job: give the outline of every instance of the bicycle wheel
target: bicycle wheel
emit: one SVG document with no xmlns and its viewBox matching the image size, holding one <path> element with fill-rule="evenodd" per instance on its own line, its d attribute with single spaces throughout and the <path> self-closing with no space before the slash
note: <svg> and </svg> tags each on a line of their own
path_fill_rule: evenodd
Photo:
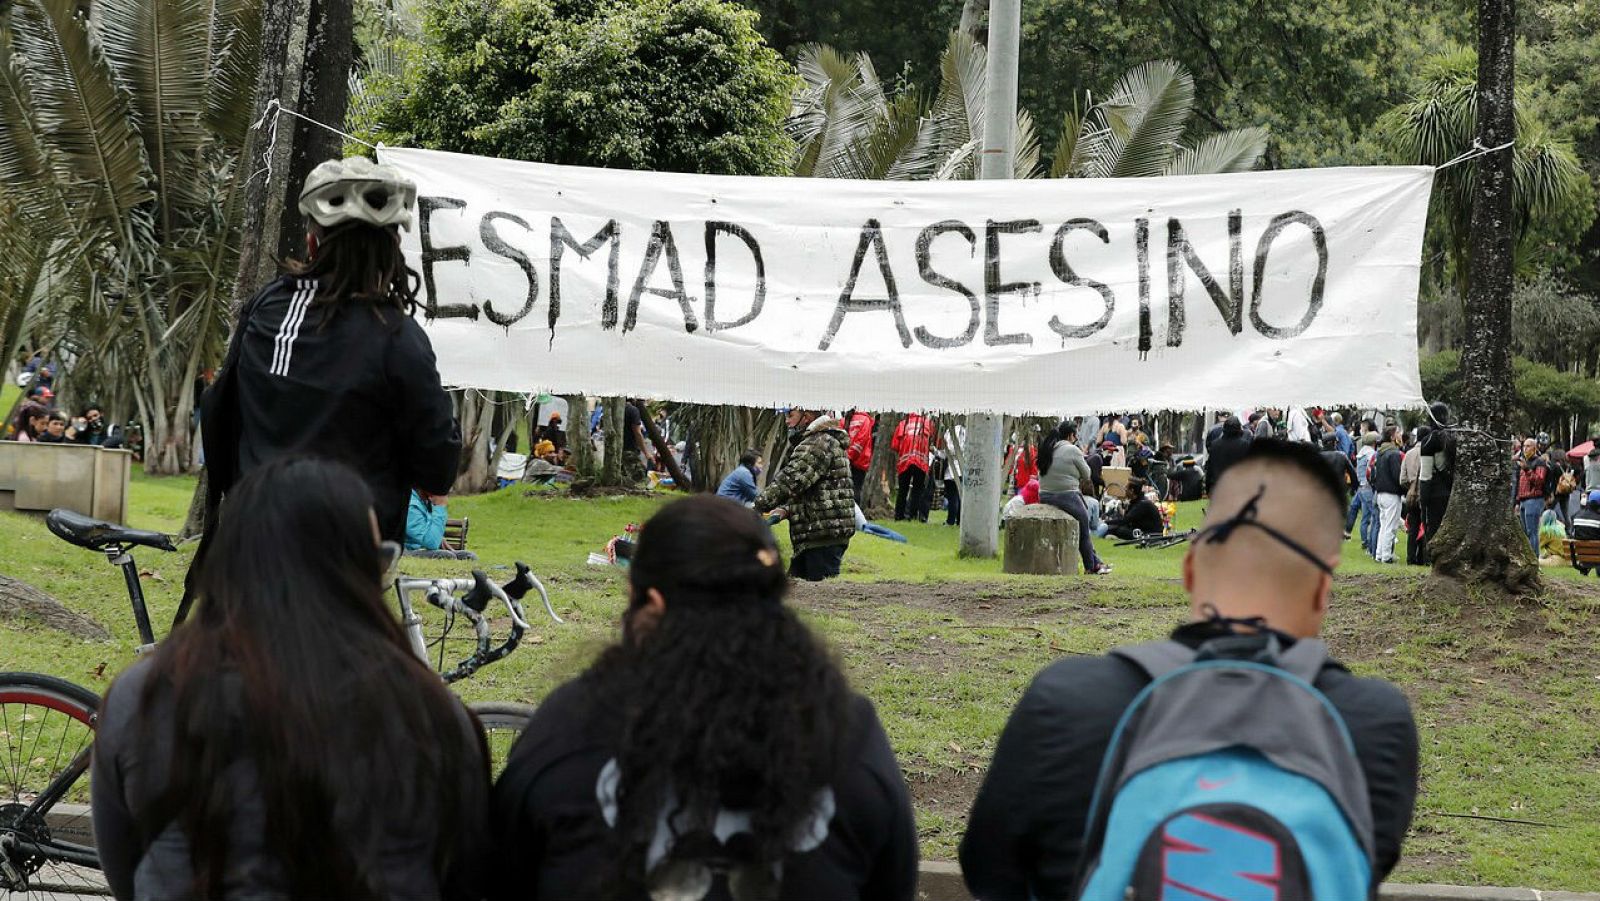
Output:
<svg viewBox="0 0 1600 901">
<path fill-rule="evenodd" d="M 491 776 L 497 780 L 503 770 L 512 746 L 525 730 L 534 713 L 534 707 L 524 704 L 508 702 L 479 702 L 468 706 L 477 717 L 485 730 L 491 759 Z"/>
<path fill-rule="evenodd" d="M 111 895 L 95 858 L 89 808 L 89 778 L 87 770 L 99 699 L 93 691 L 53 677 L 28 673 L 0 673 L 0 899 L 7 901 L 36 898 L 101 897 Z"/>
</svg>

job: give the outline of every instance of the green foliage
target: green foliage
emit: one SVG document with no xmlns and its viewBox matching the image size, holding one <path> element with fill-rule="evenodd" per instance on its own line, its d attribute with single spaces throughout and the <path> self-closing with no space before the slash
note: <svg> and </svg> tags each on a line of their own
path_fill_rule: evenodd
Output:
<svg viewBox="0 0 1600 901">
<path fill-rule="evenodd" d="M 1518 357 L 1514 361 L 1515 394 L 1516 398 L 1512 414 L 1512 426 L 1524 432 L 1542 431 L 1563 432 L 1561 425 L 1576 417 L 1580 423 L 1594 422 L 1600 406 L 1600 382 L 1577 374 L 1558 370 L 1551 366 Z"/>
<path fill-rule="evenodd" d="M 1519 266 L 1528 275 L 1545 261 L 1570 261 L 1569 249 L 1595 219 L 1595 192 L 1568 140 L 1561 138 L 1535 112 L 1540 109 L 1537 87 L 1524 85 L 1517 92 L 1516 138 L 1513 187 Z M 1426 60 L 1413 96 L 1384 114 L 1377 126 L 1395 162 L 1440 166 L 1473 147 L 1477 135 L 1476 98 L 1477 60 L 1475 51 L 1457 47 Z M 1470 217 L 1478 167 L 1468 164 L 1443 169 L 1436 175 L 1430 235 L 1446 249 L 1458 292 L 1464 293 Z"/>
<path fill-rule="evenodd" d="M 1548 123 L 1557 136 L 1571 142 L 1593 183 L 1600 187 L 1600 0 L 1537 0 L 1520 5 L 1519 33 L 1524 37 L 1518 49 L 1519 76 L 1532 85 L 1537 118 Z M 1576 252 L 1577 261 L 1572 271 L 1578 282 L 1591 291 L 1600 290 L 1600 226 L 1592 225 Z"/>
<path fill-rule="evenodd" d="M 924 84 L 936 81 L 948 31 L 956 26 L 962 7 L 960 0 L 875 0 L 867 10 L 856 0 L 742 0 L 760 16 L 757 25 L 769 44 L 791 59 L 797 59 L 808 45 L 825 42 L 846 54 L 867 53 L 892 77 L 900 73 L 913 83 Z"/>
<path fill-rule="evenodd" d="M 1431 401 L 1438 400 L 1450 401 L 1460 396 L 1460 352 L 1455 350 L 1445 350 L 1423 357 L 1420 362 L 1421 383 L 1425 397 Z"/>
<path fill-rule="evenodd" d="M 1460 0 L 1334 0 L 1322 3 L 1264 3 L 1259 0 L 1121 0 L 1115 3 L 1072 0 L 1029 0 L 1023 7 L 1019 84 L 1021 104 L 1044 123 L 1063 123 L 1080 104 L 1083 93 L 1110 84 L 1132 68 L 1156 58 L 1173 59 L 1194 75 L 1199 123 L 1209 130 L 1262 126 L 1275 137 L 1267 160 L 1273 167 L 1372 163 L 1381 160 L 1381 150 L 1368 135 L 1374 119 L 1404 96 L 1405 81 L 1421 58 L 1446 41 L 1470 38 L 1470 6 Z M 964 4 L 952 1 L 881 0 L 867 16 L 845 0 L 743 0 L 762 14 L 760 26 L 773 45 L 793 57 L 810 43 L 826 43 L 846 53 L 869 52 L 882 73 L 903 74 L 916 85 L 933 82 L 947 31 L 957 25 Z"/>
<path fill-rule="evenodd" d="M 796 98 L 788 126 L 800 147 L 794 173 L 801 176 L 907 179 L 976 177 L 976 151 L 985 119 L 986 49 L 960 31 L 952 32 L 940 66 L 940 82 L 931 104 L 924 108 L 909 89 L 891 94 L 880 80 L 870 57 L 864 53 L 848 56 L 826 46 L 811 46 L 801 52 L 799 66 L 805 88 Z M 1095 104 L 1087 94 L 1088 113 L 1069 115 L 1058 139 L 1050 177 L 1124 177 L 1242 171 L 1255 167 L 1266 147 L 1266 130 L 1253 127 L 1212 135 L 1189 147 L 1180 142 L 1195 114 L 1193 81 L 1180 64 L 1160 59 L 1126 72 L 1106 98 Z M 1031 116 L 1018 110 L 1014 178 L 1039 176 L 1039 147 Z"/>
<path fill-rule="evenodd" d="M 1577 291 L 1561 279 L 1548 273 L 1541 273 L 1530 279 L 1518 283 L 1513 292 L 1513 349 L 1516 354 L 1563 369 L 1588 365 L 1600 340 L 1600 310 L 1595 297 Z"/>
<path fill-rule="evenodd" d="M 1585 424 L 1600 421 L 1600 382 L 1581 374 L 1565 371 L 1518 356 L 1514 361 L 1514 397 L 1511 425 L 1519 432 L 1549 431 L 1555 433 L 1565 433 L 1575 418 L 1580 432 Z M 1454 350 L 1446 350 L 1424 357 L 1420 365 L 1423 390 L 1427 399 L 1451 402 L 1460 397 L 1461 373 L 1460 353 Z"/>
<path fill-rule="evenodd" d="M 1158 60 L 1137 66 L 1122 76 L 1106 99 L 1096 104 L 1088 94 L 1089 113 L 1080 117 L 1076 109 L 1065 118 L 1051 172 L 1052 176 L 1107 177 L 1139 177 L 1202 174 L 1248 171 L 1255 167 L 1267 149 L 1268 131 L 1260 126 L 1212 134 L 1190 147 L 1181 143 L 1196 113 L 1194 79 L 1181 64 L 1170 60 Z"/>
<path fill-rule="evenodd" d="M 1173 59 L 1192 74 L 1201 123 L 1212 130 L 1252 126 L 1268 127 L 1275 140 L 1268 162 L 1275 167 L 1375 162 L 1377 154 L 1363 138 L 1372 121 L 1400 96 L 1400 82 L 1409 62 L 1440 28 L 1461 29 L 1455 3 L 1444 0 L 1418 4 L 1396 0 L 1335 0 L 1323 3 L 1263 3 L 1256 0 L 1132 0 L 1116 3 L 1084 3 L 1073 0 L 1040 0 L 1023 5 L 1021 99 L 1045 121 L 1062 121 L 1071 111 L 1073 97 L 1153 58 Z"/>
<path fill-rule="evenodd" d="M 557 0 L 438 0 L 427 5 L 421 38 L 400 78 L 380 79 L 372 89 L 383 96 L 373 134 L 390 143 L 563 164 L 742 175 L 771 175 L 788 171 L 792 149 L 782 127 L 796 81 L 783 60 L 762 42 L 750 13 L 722 0 L 616 0 L 592 6 Z"/>
</svg>

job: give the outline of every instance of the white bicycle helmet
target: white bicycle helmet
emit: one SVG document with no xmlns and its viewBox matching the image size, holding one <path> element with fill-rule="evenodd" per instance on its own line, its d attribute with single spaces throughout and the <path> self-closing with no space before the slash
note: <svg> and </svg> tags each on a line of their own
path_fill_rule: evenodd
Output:
<svg viewBox="0 0 1600 901">
<path fill-rule="evenodd" d="M 358 156 L 340 160 L 329 160 L 318 165 L 308 176 L 299 200 L 299 210 L 325 229 L 351 221 L 356 221 L 378 227 L 398 226 L 409 230 L 416 197 L 416 185 L 392 167 L 375 163 L 365 157 Z"/>
</svg>

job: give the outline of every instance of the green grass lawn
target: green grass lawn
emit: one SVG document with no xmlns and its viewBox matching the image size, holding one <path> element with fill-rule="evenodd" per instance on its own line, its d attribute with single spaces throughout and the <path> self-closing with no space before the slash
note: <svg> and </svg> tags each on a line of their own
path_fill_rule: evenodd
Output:
<svg viewBox="0 0 1600 901">
<path fill-rule="evenodd" d="M 1422 741 L 1423 795 L 1397 880 L 1593 889 L 1600 883 L 1600 714 L 1600 580 L 1551 569 L 1545 598 L 1499 604 L 1410 568 L 1377 565 L 1348 543 L 1327 634 L 1336 654 L 1360 674 L 1387 676 L 1402 686 L 1415 705 Z M 911 523 L 905 545 L 857 535 L 841 581 L 796 589 L 794 603 L 837 649 L 854 683 L 876 703 L 913 790 L 925 857 L 951 859 L 1000 727 L 1033 673 L 1065 653 L 1101 653 L 1112 646 L 1160 636 L 1183 618 L 1187 606 L 1178 578 L 1183 548 L 1147 551 L 1100 545 L 1116 571 L 1108 577 L 1004 577 L 997 562 L 958 559 L 956 528 Z M 567 625 L 556 626 L 529 610 L 536 629 L 523 649 L 458 687 L 464 697 L 536 702 L 613 639 L 622 607 L 622 570 L 587 566 L 584 558 L 630 522 L 642 522 L 666 497 L 573 498 L 517 488 L 451 501 L 451 516 L 470 516 L 472 546 L 492 573 L 522 559 L 542 574 Z M 35 517 L 0 513 L 0 572 L 32 583 L 112 630 L 112 642 L 80 642 L 28 622 L 0 620 L 0 669 L 36 669 L 102 689 L 132 659 L 134 628 L 118 574 L 98 556 L 57 541 Z M 171 531 L 182 523 L 193 481 L 136 477 L 130 493 L 132 525 Z M 170 619 L 191 547 L 178 554 L 138 553 L 157 623 Z M 407 562 L 412 574 L 465 572 L 464 564 Z M 1193 526 L 1201 507 L 1183 505 L 1178 525 Z M 447 664 L 467 654 L 464 641 L 445 645 Z"/>
</svg>

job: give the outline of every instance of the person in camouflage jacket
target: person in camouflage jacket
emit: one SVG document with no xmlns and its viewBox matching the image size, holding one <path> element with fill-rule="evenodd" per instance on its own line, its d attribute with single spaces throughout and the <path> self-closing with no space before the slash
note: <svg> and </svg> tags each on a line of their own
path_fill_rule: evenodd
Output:
<svg viewBox="0 0 1600 901">
<path fill-rule="evenodd" d="M 755 510 L 764 513 L 780 509 L 786 511 L 794 552 L 789 571 L 793 577 L 814 582 L 838 575 L 845 550 L 855 530 L 854 488 L 847 453 L 849 438 L 838 420 L 815 412 L 795 409 L 788 412 L 791 446 L 784 463 L 755 502 Z"/>
</svg>

